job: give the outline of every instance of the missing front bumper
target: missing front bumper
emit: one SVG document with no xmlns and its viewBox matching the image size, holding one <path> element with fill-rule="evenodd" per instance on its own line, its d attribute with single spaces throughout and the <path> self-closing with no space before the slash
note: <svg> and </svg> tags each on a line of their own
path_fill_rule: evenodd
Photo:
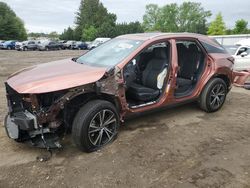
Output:
<svg viewBox="0 0 250 188">
<path fill-rule="evenodd" d="M 61 144 L 60 144 L 58 135 L 54 132 L 51 132 L 49 128 L 38 127 L 36 117 L 32 114 L 26 111 L 27 112 L 19 112 L 12 115 L 12 116 L 8 115 L 6 116 L 4 125 L 6 130 L 6 132 L 9 138 L 13 139 L 19 142 L 27 142 L 33 146 L 41 148 L 51 149 L 62 148 Z"/>
</svg>

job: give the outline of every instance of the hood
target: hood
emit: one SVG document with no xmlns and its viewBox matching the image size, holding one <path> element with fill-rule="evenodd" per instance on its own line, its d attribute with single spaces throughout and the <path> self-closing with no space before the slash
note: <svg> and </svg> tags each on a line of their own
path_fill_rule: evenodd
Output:
<svg viewBox="0 0 250 188">
<path fill-rule="evenodd" d="M 7 82 L 11 87 L 19 93 L 28 93 L 33 94 L 44 93 L 62 90 L 79 86 L 95 82 L 102 78 L 106 71 L 106 68 L 94 67 L 90 66 L 76 63 L 70 59 L 58 61 L 42 64 L 35 66 L 27 68 L 17 72 L 10 76 Z"/>
</svg>

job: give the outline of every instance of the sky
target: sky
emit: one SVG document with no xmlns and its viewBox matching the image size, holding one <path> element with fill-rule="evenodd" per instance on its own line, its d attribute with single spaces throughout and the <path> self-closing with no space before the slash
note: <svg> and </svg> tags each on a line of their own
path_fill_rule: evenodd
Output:
<svg viewBox="0 0 250 188">
<path fill-rule="evenodd" d="M 81 0 L 0 0 L 1 1 L 7 3 L 16 13 L 24 22 L 28 32 L 43 32 L 48 33 L 54 31 L 61 33 L 63 30 L 69 26 L 74 26 L 75 14 L 77 11 Z M 180 4 L 185 1 L 179 0 L 112 0 L 100 0 L 108 10 L 108 11 L 117 15 L 117 22 L 142 21 L 143 15 L 145 11 L 145 5 L 152 3 L 157 4 L 160 6 L 170 3 L 176 3 Z M 210 10 L 213 15 L 210 20 L 214 18 L 217 13 L 221 12 L 223 16 L 227 27 L 232 28 L 237 20 L 242 18 L 248 21 L 250 26 L 250 0 L 191 0 L 193 1 L 202 3 L 202 5 L 206 10 Z"/>
</svg>

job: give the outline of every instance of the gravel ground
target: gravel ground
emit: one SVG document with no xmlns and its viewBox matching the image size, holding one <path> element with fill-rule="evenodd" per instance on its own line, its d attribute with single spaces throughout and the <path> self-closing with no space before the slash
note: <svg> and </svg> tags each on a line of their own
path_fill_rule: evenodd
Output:
<svg viewBox="0 0 250 188">
<path fill-rule="evenodd" d="M 224 106 L 219 112 L 208 114 L 200 110 L 196 104 L 190 104 L 140 117 L 126 122 L 125 126 L 121 128 L 119 136 L 117 140 L 100 151 L 88 154 L 78 151 L 71 141 L 70 134 L 63 141 L 64 149 L 60 151 L 54 151 L 53 156 L 49 161 L 43 163 L 36 161 L 36 157 L 46 152 L 23 144 L 19 144 L 7 138 L 2 122 L 7 110 L 3 83 L 9 74 L 21 68 L 36 64 L 81 55 L 82 51 L 27 52 L 5 51 L 0 51 L 0 124 L 0 187 L 6 188 L 11 187 L 27 188 L 32 187 L 70 187 L 74 188 L 81 187 L 148 187 L 205 188 L 210 187 L 214 188 L 221 187 L 244 188 L 250 187 L 250 92 L 239 88 L 233 88 L 229 94 Z"/>
</svg>

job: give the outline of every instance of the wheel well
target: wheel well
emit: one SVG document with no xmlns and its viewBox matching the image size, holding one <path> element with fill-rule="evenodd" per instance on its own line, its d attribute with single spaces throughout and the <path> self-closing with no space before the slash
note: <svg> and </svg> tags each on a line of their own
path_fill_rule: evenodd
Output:
<svg viewBox="0 0 250 188">
<path fill-rule="evenodd" d="M 85 93 L 74 98 L 66 104 L 64 110 L 63 109 L 63 114 L 64 122 L 69 126 L 71 126 L 73 122 L 74 118 L 81 107 L 90 101 L 99 99 L 108 101 L 114 105 L 118 112 L 120 107 L 118 101 L 114 96 L 106 94 L 102 94 L 98 95 L 95 93 Z"/>
<path fill-rule="evenodd" d="M 217 75 L 213 78 L 220 78 L 225 81 L 226 84 L 228 88 L 230 87 L 231 83 L 229 78 L 228 77 L 228 76 L 221 74 Z"/>
</svg>

